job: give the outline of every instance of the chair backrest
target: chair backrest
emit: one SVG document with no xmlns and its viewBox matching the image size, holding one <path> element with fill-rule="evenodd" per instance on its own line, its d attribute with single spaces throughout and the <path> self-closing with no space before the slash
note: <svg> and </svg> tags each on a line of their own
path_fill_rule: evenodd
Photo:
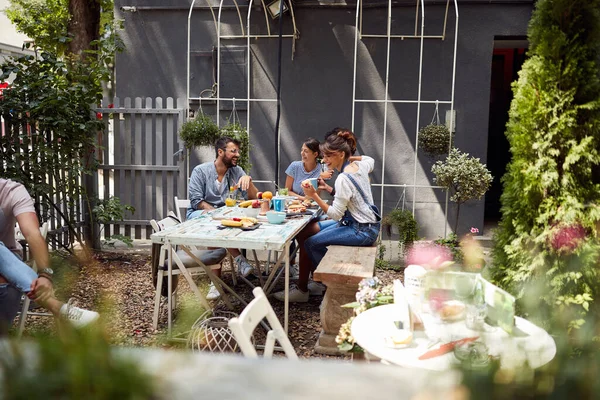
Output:
<svg viewBox="0 0 600 400">
<path fill-rule="evenodd" d="M 244 356 L 252 358 L 258 358 L 255 347 L 252 343 L 251 338 L 254 331 L 258 324 L 265 318 L 272 329 L 267 334 L 264 350 L 264 357 L 268 358 L 272 357 L 274 346 L 276 341 L 280 344 L 288 358 L 296 360 L 299 359 L 294 349 L 261 287 L 256 287 L 253 291 L 255 298 L 248 304 L 239 317 L 231 319 L 228 324 Z"/>
<path fill-rule="evenodd" d="M 44 222 L 40 228 L 40 233 L 43 239 L 46 240 L 49 229 L 49 227 L 48 222 Z M 15 228 L 15 239 L 19 241 L 25 240 L 25 237 L 24 237 L 18 224 L 17 224 Z M 36 272 L 37 270 L 37 266 L 34 260 L 32 263 L 32 267 Z M 25 256 L 25 248 L 23 251 L 23 256 Z"/>
<path fill-rule="evenodd" d="M 154 219 L 150 220 L 150 224 L 155 232 L 159 232 L 163 230 L 172 226 L 174 226 L 180 223 L 180 219 L 172 215 L 168 215 L 168 216 L 161 220 L 157 221 Z"/>
<path fill-rule="evenodd" d="M 174 196 L 174 203 L 177 216 L 182 223 L 185 219 L 185 212 L 183 216 L 182 218 L 181 209 L 186 209 L 190 207 L 190 200 L 188 199 L 180 199 L 179 200 L 177 196 Z"/>
</svg>

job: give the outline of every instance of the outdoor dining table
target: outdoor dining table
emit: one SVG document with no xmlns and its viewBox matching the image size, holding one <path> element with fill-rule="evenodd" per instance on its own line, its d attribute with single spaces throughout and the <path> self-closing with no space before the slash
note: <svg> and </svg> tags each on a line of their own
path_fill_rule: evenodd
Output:
<svg viewBox="0 0 600 400">
<path fill-rule="evenodd" d="M 260 281 L 264 291 L 269 294 L 276 283 L 275 274 L 283 263 L 285 273 L 284 328 L 287 334 L 288 324 L 289 294 L 290 244 L 297 234 L 309 223 L 311 219 L 319 217 L 322 213 L 321 209 L 313 210 L 312 215 L 300 215 L 288 218 L 281 224 L 268 224 L 266 217 L 259 217 L 259 227 L 252 230 L 244 230 L 233 227 L 223 227 L 220 219 L 241 216 L 242 211 L 236 208 L 222 207 L 200 216 L 151 235 L 152 242 L 167 246 L 168 258 L 168 290 L 171 290 L 171 273 L 174 259 L 187 281 L 193 283 L 186 269 L 177 257 L 173 257 L 173 247 L 177 246 L 183 250 L 203 268 L 219 292 L 228 307 L 233 308 L 225 292 L 225 289 L 244 304 L 248 304 L 236 292 L 218 277 L 196 257 L 192 253 L 190 248 L 197 247 L 234 248 L 252 250 L 254 255 Z M 280 252 L 270 273 L 264 283 L 261 275 L 256 250 L 260 250 Z M 171 334 L 171 305 L 169 305 L 168 329 Z M 198 297 L 202 299 L 197 287 L 192 288 Z"/>
<path fill-rule="evenodd" d="M 437 342 L 428 337 L 423 330 L 414 330 L 412 343 L 404 348 L 396 348 L 388 347 L 387 337 L 392 334 L 396 328 L 394 321 L 398 320 L 399 311 L 395 304 L 375 307 L 367 310 L 358 315 L 353 321 L 351 328 L 351 332 L 354 339 L 365 351 L 386 362 L 395 365 L 439 371 L 447 370 L 457 365 L 458 361 L 452 351 L 442 355 L 426 359 L 420 360 L 420 356 L 444 343 L 465 338 L 477 337 L 484 342 L 488 349 L 488 354 L 500 358 L 501 365 L 506 366 L 513 365 L 517 366 L 526 361 L 531 368 L 539 368 L 552 360 L 556 353 L 556 346 L 554 340 L 546 331 L 523 318 L 515 317 L 515 335 L 510 335 L 499 327 L 492 327 L 486 324 L 482 331 L 471 330 L 466 327 L 464 320 L 448 323 L 437 322 L 431 314 L 422 314 L 424 325 L 429 330 L 435 331 Z"/>
</svg>

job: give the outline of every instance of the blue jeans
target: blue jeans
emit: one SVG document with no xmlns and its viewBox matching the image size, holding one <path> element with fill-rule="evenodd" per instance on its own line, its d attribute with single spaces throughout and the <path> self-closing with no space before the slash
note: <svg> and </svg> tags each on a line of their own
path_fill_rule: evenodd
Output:
<svg viewBox="0 0 600 400">
<path fill-rule="evenodd" d="M 341 221 L 327 220 L 319 221 L 320 232 L 306 239 L 304 246 L 307 253 L 313 265 L 312 271 L 317 267 L 327 252 L 327 246 L 332 245 L 354 246 L 361 247 L 371 246 L 377 239 L 379 233 L 380 223 L 366 224 L 360 224 L 352 219 L 345 218 Z"/>
<path fill-rule="evenodd" d="M 32 282 L 37 279 L 37 274 L 27 265 L 23 262 L 10 250 L 0 241 L 0 274 L 12 285 L 22 292 L 26 293 L 30 291 Z"/>
</svg>

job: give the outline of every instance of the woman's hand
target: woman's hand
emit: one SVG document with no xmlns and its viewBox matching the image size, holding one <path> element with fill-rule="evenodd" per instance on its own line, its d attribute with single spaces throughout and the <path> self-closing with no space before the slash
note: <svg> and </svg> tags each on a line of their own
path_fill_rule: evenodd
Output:
<svg viewBox="0 0 600 400">
<path fill-rule="evenodd" d="M 311 199 L 315 199 L 315 196 L 317 196 L 317 192 L 313 186 L 310 182 L 305 182 L 301 184 L 303 188 L 304 194 L 305 192 L 305 197 L 307 197 Z"/>
<path fill-rule="evenodd" d="M 333 192 L 333 188 L 329 185 L 322 179 L 318 179 L 318 190 L 323 190 L 330 194 Z"/>
<path fill-rule="evenodd" d="M 329 170 L 327 171 L 321 172 L 319 178 L 323 180 L 327 180 L 331 178 L 333 173 L 333 170 Z"/>
</svg>

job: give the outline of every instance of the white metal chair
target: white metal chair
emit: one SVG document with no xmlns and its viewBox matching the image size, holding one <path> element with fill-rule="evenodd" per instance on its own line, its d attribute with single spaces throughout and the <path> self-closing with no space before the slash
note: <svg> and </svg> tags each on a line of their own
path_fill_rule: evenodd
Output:
<svg viewBox="0 0 600 400">
<path fill-rule="evenodd" d="M 204 268 L 196 263 L 184 250 L 173 251 L 173 266 L 171 271 L 171 275 L 183 275 L 186 279 L 206 310 L 213 308 L 209 304 L 204 295 L 200 293 L 191 276 L 205 274 Z M 160 307 L 161 294 L 163 290 L 163 277 L 168 277 L 169 273 L 168 268 L 165 264 L 167 257 L 167 246 L 163 245 L 160 250 L 158 264 L 153 321 L 153 328 L 157 330 Z M 193 250 L 192 254 L 205 264 L 208 268 L 215 269 L 221 268 L 221 262 L 227 253 L 225 249 L 218 249 L 214 250 Z M 150 223 L 156 233 L 180 223 L 174 216 L 169 216 L 159 221 L 151 220 Z M 167 288 L 167 304 L 173 304 L 172 293 Z M 170 314 L 169 312 L 169 326 L 171 325 Z"/>
<path fill-rule="evenodd" d="M 174 196 L 174 203 L 177 217 L 179 221 L 183 222 L 187 213 L 187 208 L 191 207 L 190 206 L 190 200 L 188 199 L 180 199 L 179 200 L 177 196 Z M 186 210 L 183 216 L 182 216 L 181 212 L 181 208 Z"/>
<path fill-rule="evenodd" d="M 29 312 L 30 300 L 28 296 L 24 296 L 22 311 L 20 312 L 18 328 L 17 337 L 21 337 L 23 332 L 28 314 L 30 315 L 45 316 L 52 316 L 52 314 L 47 312 Z M 45 241 L 48 233 L 48 223 L 44 222 L 40 228 L 40 232 Z M 25 240 L 19 228 L 15 232 L 17 240 Z M 32 269 L 37 273 L 37 265 L 34 259 L 31 265 Z"/>
<path fill-rule="evenodd" d="M 271 327 L 267 334 L 264 349 L 264 357 L 271 359 L 276 341 L 281 345 L 287 357 L 294 360 L 299 359 L 290 341 L 263 291 L 261 287 L 257 287 L 252 291 L 255 297 L 245 308 L 239 317 L 231 319 L 228 324 L 244 356 L 252 358 L 258 358 L 256 350 L 252 343 L 251 338 L 256 327 L 265 317 Z"/>
</svg>

